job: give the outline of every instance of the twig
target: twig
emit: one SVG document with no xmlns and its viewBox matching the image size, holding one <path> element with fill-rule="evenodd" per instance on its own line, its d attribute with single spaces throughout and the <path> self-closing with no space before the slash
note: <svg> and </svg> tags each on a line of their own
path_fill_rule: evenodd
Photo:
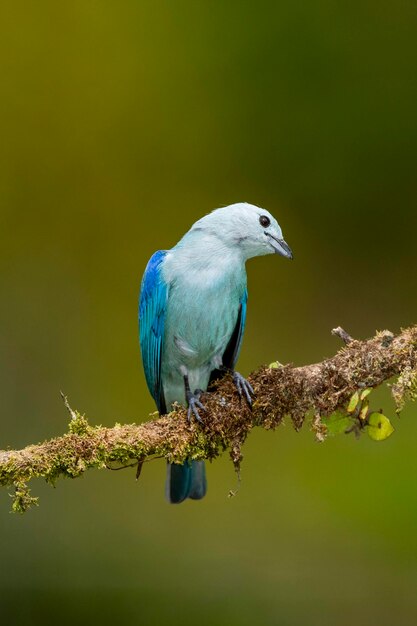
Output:
<svg viewBox="0 0 417 626">
<path fill-rule="evenodd" d="M 104 468 L 116 462 L 122 465 L 135 464 L 139 475 L 144 460 L 151 456 L 165 457 L 169 462 L 183 462 L 187 459 L 213 459 L 228 448 L 236 470 L 240 466 L 242 446 L 251 429 L 256 426 L 274 430 L 288 415 L 297 430 L 301 428 L 307 415 L 313 415 L 312 426 L 320 440 L 326 435 L 320 419 L 347 405 L 354 391 L 368 387 L 376 387 L 394 376 L 399 377 L 392 389 L 398 407 L 405 399 L 417 397 L 417 325 L 404 330 L 396 336 L 387 331 L 380 332 L 367 341 L 355 341 L 340 327 L 331 332 L 344 340 L 345 346 L 333 357 L 316 364 L 299 367 L 288 365 L 277 368 L 262 367 L 248 376 L 256 395 L 252 412 L 239 399 L 230 375 L 219 381 L 211 392 L 201 397 L 206 407 L 203 425 L 188 422 L 185 408 L 177 406 L 169 415 L 140 424 L 117 425 L 112 428 L 90 426 L 85 418 L 71 408 L 66 397 L 62 393 L 65 405 L 71 416 L 70 431 L 63 436 L 18 450 L 0 450 L 0 486 L 18 486 L 22 495 L 16 510 L 24 510 L 25 502 L 30 504 L 33 499 L 22 487 L 34 477 L 41 477 L 52 483 L 60 476 L 78 477 L 90 468 Z"/>
<path fill-rule="evenodd" d="M 332 335 L 337 336 L 347 345 L 354 341 L 352 337 L 341 327 L 337 327 L 332 330 Z"/>
</svg>

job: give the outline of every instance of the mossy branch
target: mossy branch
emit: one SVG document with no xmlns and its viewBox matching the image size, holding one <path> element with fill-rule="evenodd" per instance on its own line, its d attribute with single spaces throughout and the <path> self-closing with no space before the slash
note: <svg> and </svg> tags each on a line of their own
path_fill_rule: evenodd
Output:
<svg viewBox="0 0 417 626">
<path fill-rule="evenodd" d="M 139 473 L 144 461 L 155 456 L 166 458 L 170 462 L 183 462 L 187 459 L 213 459 L 228 449 L 235 467 L 239 469 L 242 445 L 253 426 L 275 429 L 286 416 L 290 417 L 296 429 L 300 429 L 308 416 L 318 439 L 323 440 L 326 435 L 326 426 L 322 420 L 337 411 L 346 408 L 354 391 L 377 387 L 392 377 L 398 377 L 391 390 L 399 410 L 407 399 L 415 399 L 417 395 L 417 326 L 412 326 L 395 336 L 387 330 L 366 341 L 355 341 L 340 327 L 333 331 L 345 344 L 334 356 L 319 363 L 300 367 L 275 363 L 268 367 L 261 367 L 248 377 L 257 395 L 251 411 L 238 395 L 229 376 L 221 380 L 212 391 L 201 397 L 206 408 L 203 425 L 188 422 L 185 409 L 179 406 L 167 416 L 156 418 L 142 424 L 115 425 L 111 428 L 89 425 L 85 417 L 72 410 L 65 399 L 71 418 L 68 432 L 60 437 L 18 450 L 0 451 L 0 485 L 15 487 L 13 510 L 22 512 L 37 501 L 30 494 L 27 484 L 33 477 L 42 477 L 53 484 L 60 475 L 75 478 L 91 468 L 113 468 L 136 463 Z"/>
</svg>

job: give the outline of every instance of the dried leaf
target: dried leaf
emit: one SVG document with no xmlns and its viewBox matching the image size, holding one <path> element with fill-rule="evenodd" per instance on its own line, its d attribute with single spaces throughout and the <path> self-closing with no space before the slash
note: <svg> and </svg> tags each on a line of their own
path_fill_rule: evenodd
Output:
<svg viewBox="0 0 417 626">
<path fill-rule="evenodd" d="M 360 395 L 360 400 L 362 401 L 372 392 L 372 388 L 367 388 L 363 390 Z"/>
<path fill-rule="evenodd" d="M 369 408 L 369 404 L 367 403 L 365 403 L 362 407 L 360 412 L 359 414 L 359 418 L 364 421 L 366 419 L 368 412 Z"/>
<path fill-rule="evenodd" d="M 359 398 L 359 393 L 356 391 L 352 396 L 349 402 L 348 407 L 347 409 L 348 413 L 354 413 L 354 412 L 356 409 L 360 399 Z"/>
</svg>

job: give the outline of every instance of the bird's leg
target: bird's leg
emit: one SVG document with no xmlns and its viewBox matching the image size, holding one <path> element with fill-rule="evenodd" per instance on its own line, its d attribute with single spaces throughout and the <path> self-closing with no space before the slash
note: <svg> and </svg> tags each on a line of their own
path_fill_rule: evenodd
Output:
<svg viewBox="0 0 417 626">
<path fill-rule="evenodd" d="M 252 396 L 256 396 L 254 390 L 252 386 L 247 379 L 246 379 L 238 372 L 224 366 L 222 366 L 221 370 L 231 374 L 239 395 L 241 399 L 244 396 L 247 403 L 250 408 L 252 407 Z"/>
<path fill-rule="evenodd" d="M 236 387 L 240 397 L 244 396 L 247 403 L 252 408 L 252 398 L 255 394 L 254 390 L 252 386 L 247 379 L 245 379 L 238 371 L 233 371 L 233 381 Z"/>
<path fill-rule="evenodd" d="M 202 423 L 202 420 L 198 411 L 198 407 L 205 412 L 205 408 L 199 399 L 201 394 L 203 393 L 201 389 L 194 390 L 194 393 L 191 392 L 189 382 L 188 375 L 184 375 L 185 394 L 188 406 L 187 418 L 190 422 L 192 413 L 198 422 Z"/>
</svg>

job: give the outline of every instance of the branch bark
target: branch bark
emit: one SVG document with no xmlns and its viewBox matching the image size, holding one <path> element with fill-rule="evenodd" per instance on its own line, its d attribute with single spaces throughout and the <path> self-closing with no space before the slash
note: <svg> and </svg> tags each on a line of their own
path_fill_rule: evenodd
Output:
<svg viewBox="0 0 417 626">
<path fill-rule="evenodd" d="M 52 483 L 60 476 L 77 477 L 90 468 L 112 468 L 136 463 L 139 471 L 144 461 L 154 456 L 163 457 L 172 462 L 184 462 L 187 458 L 200 459 L 214 459 L 227 448 L 237 469 L 242 458 L 241 447 L 253 426 L 274 430 L 288 415 L 298 431 L 308 415 L 312 417 L 311 423 L 318 439 L 323 439 L 327 431 L 321 419 L 346 406 L 355 390 L 377 387 L 392 377 L 399 377 L 391 389 L 399 410 L 408 396 L 415 399 L 417 382 L 417 326 L 412 326 L 395 336 L 388 331 L 380 332 L 367 341 L 356 341 L 339 327 L 332 332 L 346 343 L 333 357 L 318 363 L 301 367 L 273 364 L 269 367 L 261 367 L 248 377 L 257 395 L 252 410 L 238 397 L 230 376 L 221 380 L 210 393 L 203 394 L 202 400 L 206 407 L 203 425 L 188 422 L 185 408 L 178 406 L 168 415 L 140 424 L 116 425 L 112 428 L 90 426 L 85 417 L 74 411 L 66 404 L 71 416 L 68 432 L 62 436 L 19 450 L 0 451 L 0 485 L 15 487 L 14 510 L 23 511 L 37 500 L 29 495 L 26 483 L 34 477 L 41 477 Z"/>
</svg>

